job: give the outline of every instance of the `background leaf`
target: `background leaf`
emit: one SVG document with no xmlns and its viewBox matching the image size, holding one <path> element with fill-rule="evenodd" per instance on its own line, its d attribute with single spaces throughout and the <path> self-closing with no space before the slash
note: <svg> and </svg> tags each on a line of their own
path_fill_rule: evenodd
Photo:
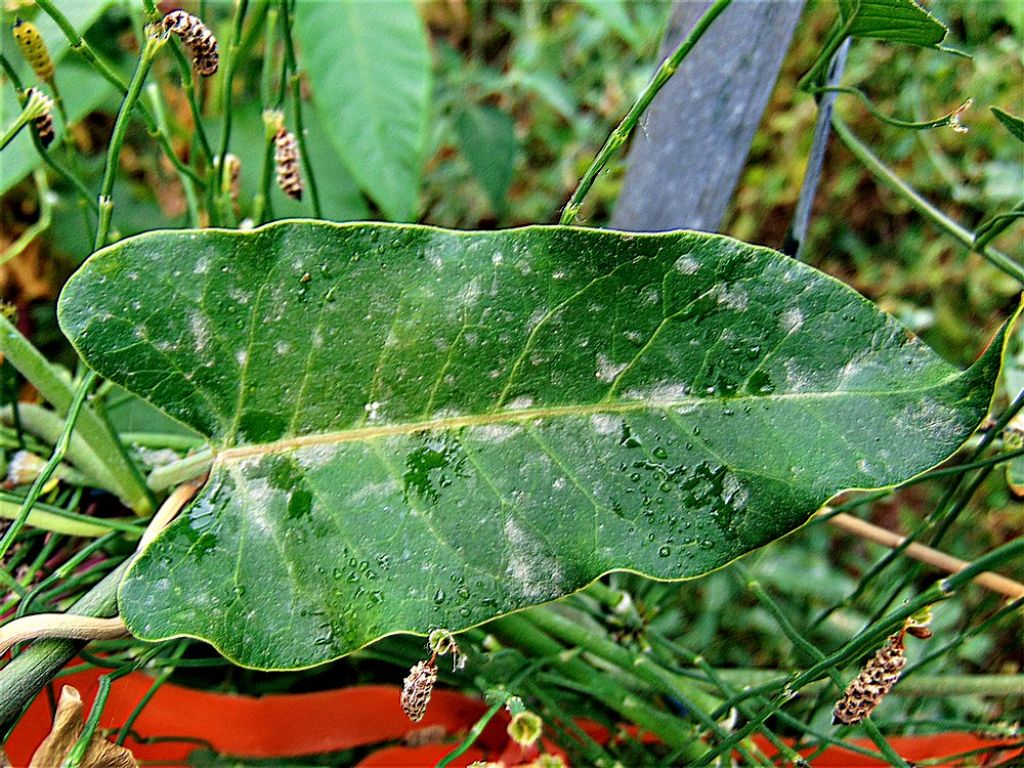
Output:
<svg viewBox="0 0 1024 768">
<path fill-rule="evenodd" d="M 426 31 L 414 4 L 406 0 L 384 3 L 330 1 L 298 3 L 295 32 L 301 44 L 301 56 L 309 75 L 319 119 L 335 148 L 365 193 L 393 220 L 410 220 L 416 218 L 417 200 L 426 145 L 431 83 L 431 64 Z"/>
<path fill-rule="evenodd" d="M 1020 141 L 1024 141 L 1024 120 L 1009 113 L 997 107 L 991 107 L 992 113 L 1003 126 L 1014 136 Z"/>
<path fill-rule="evenodd" d="M 912 0 L 843 0 L 839 3 L 841 18 L 848 25 L 845 30 L 849 35 L 904 43 L 926 47 L 938 47 L 946 37 L 947 27 Z"/>
<path fill-rule="evenodd" d="M 630 569 L 665 579 L 702 575 L 798 527 L 823 502 L 843 488 L 889 486 L 934 465 L 962 443 L 985 413 L 999 365 L 998 342 L 971 370 L 961 374 L 848 287 L 793 259 L 720 236 L 683 232 L 649 236 L 546 226 L 479 234 L 411 226 L 287 222 L 246 233 L 210 230 L 154 233 L 127 240 L 95 255 L 67 284 L 60 301 L 60 325 L 91 366 L 210 438 L 216 453 L 210 481 L 195 503 L 137 559 L 121 587 L 120 609 L 132 632 L 147 640 L 183 634 L 204 638 L 242 665 L 275 669 L 316 665 L 393 632 L 459 629 L 572 592 L 610 569 Z"/>
<path fill-rule="evenodd" d="M 499 109 L 487 106 L 470 106 L 459 112 L 455 125 L 461 149 L 475 176 L 487 194 L 496 213 L 501 216 L 507 208 L 507 194 L 513 175 L 518 146 L 513 118 Z"/>
<path fill-rule="evenodd" d="M 73 54 L 65 59 L 69 49 L 67 39 L 53 20 L 47 15 L 39 13 L 31 19 L 38 29 L 57 67 L 56 79 L 62 93 L 70 121 L 76 122 L 107 103 L 116 109 L 117 101 L 113 101 L 114 89 L 86 62 Z M 23 131 L 0 156 L 0 194 L 4 193 L 20 181 L 43 162 L 32 143 L 27 131 Z M 32 86 L 40 88 L 52 96 L 50 87 L 39 83 L 28 64 L 22 58 L 10 30 L 18 14 L 27 19 L 26 8 L 16 12 L 3 7 L 0 11 L 0 36 L 3 42 L 2 47 L 26 88 Z M 99 19 L 110 4 L 110 0 L 76 0 L 58 4 L 65 15 L 78 31 L 83 34 Z M 12 87 L 5 87 L 0 94 L 0 124 L 5 125 L 20 113 L 21 109 Z M 54 125 L 58 136 L 64 131 L 59 119 L 55 117 Z"/>
</svg>

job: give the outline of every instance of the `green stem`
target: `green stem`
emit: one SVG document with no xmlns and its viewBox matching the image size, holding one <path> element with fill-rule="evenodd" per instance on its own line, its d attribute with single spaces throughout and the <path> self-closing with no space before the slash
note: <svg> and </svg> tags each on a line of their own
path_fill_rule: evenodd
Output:
<svg viewBox="0 0 1024 768">
<path fill-rule="evenodd" d="M 604 705 L 657 736 L 669 746 L 686 750 L 686 759 L 695 759 L 705 751 L 705 747 L 683 724 L 678 718 L 652 706 L 612 679 L 597 674 L 592 666 L 574 657 L 567 658 L 562 655 L 566 648 L 551 638 L 519 614 L 512 614 L 490 622 L 486 628 L 508 645 L 521 649 L 530 656 L 547 658 L 558 667 L 559 677 L 569 682 L 587 686 L 591 694 Z"/>
<path fill-rule="evenodd" d="M 248 7 L 248 0 L 238 0 L 234 18 L 231 43 L 222 51 L 221 60 L 224 74 L 222 78 L 221 105 L 224 114 L 219 151 L 214 160 L 215 174 L 216 181 L 213 185 L 213 194 L 221 211 L 233 215 L 230 198 L 224 194 L 225 184 L 229 183 L 225 176 L 227 169 L 224 160 L 229 150 L 232 124 L 231 98 L 237 59 L 241 41 L 243 24 Z"/>
<path fill-rule="evenodd" d="M 57 443 L 49 460 L 34 481 L 18 513 L 0 540 L 0 562 L 27 521 L 34 505 L 63 459 L 70 443 L 73 430 L 88 394 L 96 378 L 96 372 L 90 371 L 83 379 L 76 390 L 67 415 L 64 430 Z"/>
<path fill-rule="evenodd" d="M 178 44 L 171 46 L 181 76 L 182 86 L 188 100 L 193 120 L 195 134 L 198 139 L 198 143 L 208 167 L 213 168 L 213 151 L 202 123 L 202 110 L 197 98 L 195 80 L 191 63 L 180 49 Z"/>
<path fill-rule="evenodd" d="M 882 182 L 935 225 L 970 250 L 976 252 L 996 267 L 1012 277 L 1020 283 L 1024 285 L 1024 267 L 1005 254 L 986 244 L 981 247 L 977 247 L 975 235 L 951 219 L 930 203 L 886 165 L 865 145 L 856 137 L 845 123 L 834 113 L 832 119 L 833 129 L 847 147 L 868 169 L 876 179 Z"/>
<path fill-rule="evenodd" d="M 925 591 L 879 621 L 873 623 L 839 649 L 805 670 L 790 677 L 784 684 L 782 690 L 773 697 L 741 728 L 703 757 L 696 765 L 705 765 L 718 754 L 723 754 L 745 738 L 805 686 L 825 676 L 830 668 L 839 668 L 877 647 L 884 637 L 897 630 L 905 620 L 927 607 L 950 598 L 958 588 L 969 582 L 981 572 L 996 569 L 1004 563 L 1024 556 L 1024 539 L 1017 539 L 1001 546 L 982 557 L 960 572 L 935 582 Z M 751 688 L 738 695 L 737 700 L 745 700 L 758 695 L 766 689 L 778 689 L 778 683 Z M 734 706 L 736 701 L 728 702 Z"/>
<path fill-rule="evenodd" d="M 20 234 L 16 241 L 0 254 L 0 266 L 21 254 L 28 245 L 37 237 L 48 229 L 51 223 L 53 206 L 50 197 L 50 189 L 46 179 L 46 174 L 40 168 L 32 172 L 37 191 L 37 197 L 39 208 L 39 216 L 36 222 L 31 225 Z"/>
<path fill-rule="evenodd" d="M 37 503 L 31 510 L 26 522 L 28 526 L 59 534 L 89 538 L 103 536 L 114 530 L 129 531 L 139 535 L 139 530 L 121 521 L 90 517 L 58 508 L 44 507 Z M 3 493 L 0 497 L 0 519 L 17 520 L 23 503 L 21 499 L 16 500 Z"/>
<path fill-rule="evenodd" d="M 832 24 L 826 38 L 826 42 L 811 68 L 798 82 L 798 89 L 804 92 L 812 92 L 817 84 L 825 79 L 825 73 L 837 51 L 849 35 L 849 22 L 845 24 L 837 17 Z"/>
<path fill-rule="evenodd" d="M 127 718 L 118 732 L 115 742 L 118 746 L 123 745 L 128 736 L 135 721 L 159 689 L 177 669 L 177 663 L 188 648 L 190 641 L 186 639 L 179 642 L 175 650 L 166 661 L 170 662 L 166 666 L 155 679 L 145 695 L 141 698 Z"/>
<path fill-rule="evenodd" d="M 101 76 L 118 89 L 123 95 L 127 95 L 129 86 L 113 68 L 99 57 L 89 44 L 76 30 L 66 17 L 56 6 L 52 0 L 36 0 L 38 6 L 55 21 L 67 38 L 71 49 L 85 58 Z M 205 182 L 190 168 L 182 163 L 173 150 L 166 135 L 159 130 L 153 116 L 144 103 L 139 102 L 140 113 L 149 133 L 157 142 L 172 164 L 181 172 L 186 174 L 201 187 L 205 187 Z"/>
<path fill-rule="evenodd" d="M 662 64 L 627 114 L 610 135 L 581 179 L 561 215 L 559 224 L 570 225 L 578 215 L 584 198 L 609 160 L 626 142 L 655 96 L 674 74 L 683 60 L 715 20 L 730 4 L 732 0 L 715 0 L 714 4 L 705 12 L 682 42 Z"/>
<path fill-rule="evenodd" d="M 958 115 L 962 112 L 963 107 L 954 110 L 936 119 L 923 121 L 914 121 L 897 118 L 886 114 L 876 107 L 867 94 L 857 88 L 848 86 L 822 86 L 811 90 L 811 94 L 830 93 L 852 95 L 858 97 L 867 109 L 875 118 L 888 125 L 906 130 L 927 130 L 949 126 L 958 122 Z"/>
<path fill-rule="evenodd" d="M 90 408 L 84 408 L 79 420 L 78 432 L 111 479 L 119 496 L 139 515 L 147 515 L 156 508 L 155 498 L 147 486 L 137 466 L 125 456 L 116 436 Z M 35 348 L 6 318 L 0 316 L 0 348 L 6 361 L 22 374 L 59 413 L 66 414 L 73 400 L 74 393 L 71 385 L 59 376 L 49 363 Z"/>
<path fill-rule="evenodd" d="M 0 150 L 3 150 L 17 135 L 25 126 L 35 119 L 41 116 L 45 112 L 40 103 L 34 103 L 25 105 L 18 117 L 14 122 L 0 137 Z"/>
<path fill-rule="evenodd" d="M 77 148 L 74 143 L 71 131 L 71 124 L 65 109 L 63 97 L 55 75 L 48 81 L 52 90 L 56 109 L 61 119 L 63 127 L 61 143 L 65 150 L 70 167 L 75 176 L 79 178 L 84 177 L 78 157 Z M 80 210 L 85 232 L 87 236 L 93 231 L 86 207 L 80 204 Z"/>
<path fill-rule="evenodd" d="M 213 460 L 213 454 L 212 449 L 206 448 L 179 461 L 158 468 L 149 474 L 148 487 L 156 493 L 176 486 L 189 480 L 199 477 L 209 471 Z"/>
<path fill-rule="evenodd" d="M 93 248 L 94 251 L 101 249 L 107 241 L 113 208 L 112 192 L 118 166 L 120 153 L 125 137 L 131 111 L 139 99 L 145 79 L 156 53 L 165 42 L 163 35 L 147 36 L 143 50 L 118 113 L 108 148 L 103 178 L 98 198 L 100 217 Z"/>
<path fill-rule="evenodd" d="M 750 580 L 742 567 L 736 567 L 736 573 L 746 580 L 748 589 L 775 620 L 786 636 L 794 645 L 815 661 L 822 661 L 826 656 L 799 633 L 780 607 L 760 585 L 757 581 Z M 893 749 L 886 739 L 879 733 L 870 718 L 866 718 L 864 722 L 866 731 L 883 755 L 891 764 L 907 768 L 906 763 Z M 839 690 L 843 690 L 843 681 L 835 667 L 828 667 L 825 672 Z"/>
<path fill-rule="evenodd" d="M 83 202 L 95 213 L 96 205 L 89 190 L 77 175 L 67 169 L 52 157 L 48 150 L 42 146 L 35 132 L 30 132 L 30 136 L 36 151 L 47 165 L 60 177 L 76 190 Z M 5 56 L 0 52 L 0 67 L 10 80 L 18 94 L 19 101 L 24 102 L 24 88 L 16 71 Z"/>
<path fill-rule="evenodd" d="M 905 537 L 901 543 L 888 552 L 862 576 L 853 592 L 840 603 L 819 615 L 814 623 L 818 624 L 838 608 L 850 605 L 860 597 L 877 577 L 902 555 L 906 548 L 923 536 L 938 521 L 947 518 L 947 509 L 963 486 L 965 476 L 961 473 L 944 493 L 931 513 Z M 984 434 L 970 457 L 969 464 L 950 469 L 961 469 L 973 464 L 983 471 L 997 463 L 992 461 L 976 461 L 1002 430 L 1024 407 L 1024 390 L 1006 408 L 994 426 Z M 905 578 L 897 587 L 901 590 L 910 582 Z M 933 478 L 941 470 L 937 470 L 932 474 Z"/>
<path fill-rule="evenodd" d="M 291 99 L 296 130 L 296 135 L 305 177 L 306 186 L 308 187 L 315 217 L 322 218 L 322 211 L 312 163 L 306 144 L 301 95 L 301 72 L 298 67 L 292 38 L 291 19 L 289 8 L 289 0 L 281 0 L 282 33 L 285 44 L 285 54 L 290 74 Z"/>
<path fill-rule="evenodd" d="M 273 209 L 270 194 L 274 165 L 274 132 L 271 128 L 270 122 L 264 119 L 265 128 L 260 190 L 253 202 L 253 220 L 257 226 L 264 223 L 268 216 L 273 218 Z"/>
<path fill-rule="evenodd" d="M 988 221 L 979 226 L 973 245 L 974 250 L 979 251 L 984 250 L 988 243 L 997 237 L 1015 221 L 1024 214 L 1024 199 L 1021 199 L 1009 212 L 998 214 Z"/>
<path fill-rule="evenodd" d="M 505 703 L 503 700 L 499 700 L 494 703 L 474 725 L 460 744 L 454 749 L 446 755 L 436 764 L 435 768 L 447 768 L 452 762 L 463 754 L 474 744 L 493 717 L 501 710 Z"/>
<path fill-rule="evenodd" d="M 127 675 L 143 666 L 154 656 L 162 651 L 162 646 L 156 646 L 142 653 L 138 658 L 99 678 L 99 685 L 88 717 L 80 735 L 63 762 L 61 768 L 79 768 L 80 764 L 91 744 L 94 735 L 99 725 L 99 721 L 106 704 L 113 681 Z"/>
<path fill-rule="evenodd" d="M 79 470 L 87 484 L 114 493 L 118 492 L 117 481 L 107 466 L 82 436 L 83 423 L 86 418 L 86 410 L 80 418 L 79 426 L 72 438 L 67 454 L 65 458 Z M 62 416 L 56 412 L 38 405 L 21 403 L 18 410 L 24 430 L 42 440 L 44 444 L 42 451 L 32 451 L 38 454 L 48 453 L 63 432 L 65 422 Z M 8 406 L 0 409 L 0 421 L 8 423 L 13 415 L 13 409 Z"/>
<path fill-rule="evenodd" d="M 524 618 L 555 639 L 589 652 L 625 670 L 631 670 L 638 678 L 667 695 L 691 702 L 694 711 L 713 711 L 721 701 L 692 685 L 689 681 L 662 668 L 646 655 L 636 655 L 585 625 L 566 618 L 552 610 L 537 609 L 521 614 Z"/>
<path fill-rule="evenodd" d="M 39 594 L 45 591 L 53 584 L 69 577 L 78 567 L 82 563 L 96 552 L 109 544 L 119 536 L 118 532 L 109 532 L 93 542 L 82 548 L 72 557 L 33 587 L 25 596 L 18 606 L 15 616 L 19 618 L 28 614 L 32 604 Z"/>
<path fill-rule="evenodd" d="M 199 228 L 201 222 L 197 198 L 192 180 L 185 174 L 178 172 L 178 176 L 184 193 L 189 215 L 190 227 Z M 161 131 L 168 133 L 169 131 L 166 116 L 159 89 L 156 84 L 152 83 L 146 87 L 147 95 L 152 106 L 157 123 Z"/>
</svg>

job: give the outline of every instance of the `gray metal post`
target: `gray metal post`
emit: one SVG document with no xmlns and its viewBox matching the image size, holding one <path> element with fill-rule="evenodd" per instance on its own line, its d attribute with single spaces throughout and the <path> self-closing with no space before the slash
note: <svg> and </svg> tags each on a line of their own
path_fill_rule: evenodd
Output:
<svg viewBox="0 0 1024 768">
<path fill-rule="evenodd" d="M 612 218 L 611 227 L 634 231 L 660 231 L 682 228 L 714 231 L 718 229 L 746 159 L 755 132 L 769 98 L 803 6 L 803 0 L 736 0 L 712 25 L 655 100 L 632 139 L 625 182 Z M 660 56 L 667 56 L 711 4 L 709 0 L 686 0 L 675 5 Z"/>
</svg>

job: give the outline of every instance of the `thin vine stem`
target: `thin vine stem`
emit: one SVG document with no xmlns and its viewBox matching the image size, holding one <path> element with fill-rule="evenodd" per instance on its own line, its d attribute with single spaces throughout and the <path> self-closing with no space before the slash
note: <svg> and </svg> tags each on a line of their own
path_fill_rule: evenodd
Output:
<svg viewBox="0 0 1024 768">
<path fill-rule="evenodd" d="M 120 153 L 126 134 L 130 113 L 138 101 L 147 75 L 156 54 L 166 41 L 166 36 L 156 33 L 147 36 L 141 55 L 117 116 L 108 148 L 103 178 L 98 196 L 99 218 L 93 250 L 98 250 L 106 244 L 114 205 L 112 195 L 113 187 L 119 162 Z"/>
<path fill-rule="evenodd" d="M 322 218 L 322 211 L 312 163 L 307 147 L 303 117 L 301 90 L 301 71 L 298 66 L 292 36 L 292 21 L 289 0 L 281 0 L 282 35 L 285 45 L 285 56 L 290 73 L 289 78 L 292 107 L 301 160 L 305 176 L 305 181 L 310 193 L 313 211 L 316 218 Z"/>
<path fill-rule="evenodd" d="M 189 216 L 190 227 L 198 228 L 201 223 L 198 200 L 192 180 L 187 175 L 179 173 L 179 181 L 182 186 Z M 152 83 L 146 87 L 147 95 L 152 105 L 157 122 L 161 129 L 166 132 L 168 128 L 166 116 L 159 89 L 156 84 Z"/>
<path fill-rule="evenodd" d="M 44 162 L 59 177 L 65 180 L 78 194 L 83 202 L 96 214 L 98 208 L 91 192 L 81 179 L 73 172 L 60 164 L 42 144 L 35 132 L 30 132 L 30 137 L 37 152 Z M 24 103 L 25 99 L 24 93 L 25 89 L 16 71 L 4 54 L 0 51 L 0 67 L 11 82 L 17 93 L 20 102 Z"/>
<path fill-rule="evenodd" d="M 0 266 L 17 257 L 40 235 L 50 228 L 52 217 L 53 203 L 51 199 L 51 192 L 47 182 L 45 172 L 37 168 L 33 173 L 33 179 L 36 187 L 39 210 L 39 215 L 36 221 L 24 230 L 13 243 L 0 254 Z"/>
<path fill-rule="evenodd" d="M 216 208 L 231 215 L 232 208 L 230 198 L 225 201 L 226 167 L 225 158 L 229 150 L 232 125 L 231 97 L 235 71 L 241 42 L 243 25 L 250 0 L 238 0 L 234 17 L 231 41 L 226 50 L 222 50 L 221 61 L 223 72 L 221 87 L 221 107 L 223 111 L 223 121 L 220 144 L 214 163 L 216 181 L 212 186 L 212 194 L 217 203 Z"/>
<path fill-rule="evenodd" d="M 994 266 L 1024 285 L 1024 267 L 1006 255 L 987 244 L 977 247 L 975 234 L 967 230 L 929 202 L 883 162 L 864 144 L 855 136 L 851 130 L 837 114 L 832 115 L 832 127 L 848 148 L 876 178 L 887 186 L 932 223 L 970 250 L 979 254 Z"/>
<path fill-rule="evenodd" d="M 889 551 L 862 576 L 853 592 L 841 602 L 820 614 L 815 621 L 815 625 L 819 624 L 837 609 L 851 604 L 858 599 L 878 576 L 902 555 L 907 548 L 921 537 L 944 516 L 944 512 L 964 484 L 964 473 L 960 472 L 956 479 L 944 493 L 931 513 L 905 537 L 901 543 Z M 981 438 L 977 446 L 970 456 L 967 464 L 948 470 L 961 470 L 969 467 L 982 469 L 993 466 L 995 462 L 981 462 L 977 461 L 981 455 L 995 439 L 1000 432 L 1024 407 L 1024 390 L 1010 404 L 992 427 Z M 905 587 L 907 583 L 900 583 L 900 591 Z"/>
<path fill-rule="evenodd" d="M 3 150 L 20 132 L 25 127 L 35 119 L 39 117 L 44 113 L 45 109 L 42 102 L 33 102 L 25 105 L 17 118 L 0 136 L 0 150 Z"/>
<path fill-rule="evenodd" d="M 33 482 L 17 516 L 10 524 L 0 541 L 0 561 L 1 561 L 28 519 L 34 505 L 63 459 L 71 440 L 71 436 L 88 394 L 98 375 L 93 371 L 89 371 L 78 385 L 67 414 L 64 430 L 48 461 Z"/>
<path fill-rule="evenodd" d="M 128 459 L 119 445 L 118 438 L 98 416 L 87 407 L 82 410 L 78 432 L 89 450 L 86 459 L 99 473 L 104 486 L 114 489 L 137 514 L 146 515 L 156 508 L 155 498 L 134 462 Z M 67 413 L 74 398 L 74 389 L 62 379 L 46 359 L 6 318 L 0 315 L 0 334 L 5 359 L 38 390 L 41 395 L 61 413 Z M 19 410 L 26 411 L 28 405 Z"/>
<path fill-rule="evenodd" d="M 682 62 L 718 16 L 731 4 L 731 0 L 715 0 L 714 4 L 703 14 L 686 37 L 660 66 L 651 80 L 627 114 L 609 136 L 584 174 L 563 210 L 559 221 L 559 225 L 571 225 L 579 214 L 583 200 L 604 168 L 610 160 L 627 141 L 656 95 L 675 73 Z"/>
<path fill-rule="evenodd" d="M 58 25 L 68 40 L 71 49 L 85 58 L 101 76 L 118 89 L 123 95 L 127 95 L 129 86 L 114 69 L 98 55 L 51 0 L 36 0 L 37 5 Z M 153 116 L 144 103 L 139 102 L 140 113 L 150 136 L 155 139 L 171 163 L 182 173 L 186 174 L 197 184 L 205 189 L 205 181 L 179 159 L 171 146 L 168 138 L 158 127 Z"/>
<path fill-rule="evenodd" d="M 162 644 L 144 651 L 134 662 L 125 664 L 105 675 L 100 676 L 98 689 L 88 716 L 78 739 L 69 751 L 60 768 L 79 768 L 99 725 L 99 721 L 109 696 L 111 686 L 114 681 L 140 668 L 165 648 Z"/>
<path fill-rule="evenodd" d="M 499 699 L 481 716 L 458 746 L 446 755 L 436 764 L 436 768 L 446 768 L 455 760 L 463 754 L 475 743 L 491 720 L 504 706 L 505 702 Z"/>
</svg>

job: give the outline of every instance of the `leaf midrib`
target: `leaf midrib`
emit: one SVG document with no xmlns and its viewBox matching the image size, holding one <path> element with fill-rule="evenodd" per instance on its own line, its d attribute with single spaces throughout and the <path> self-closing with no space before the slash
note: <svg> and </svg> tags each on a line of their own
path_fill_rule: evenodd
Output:
<svg viewBox="0 0 1024 768">
<path fill-rule="evenodd" d="M 875 391 L 865 390 L 838 390 L 826 392 L 795 392 L 767 395 L 752 395 L 723 398 L 681 398 L 670 400 L 605 401 L 590 404 L 523 408 L 467 415 L 442 417 L 412 422 L 402 422 L 303 435 L 264 443 L 214 450 L 215 461 L 223 463 L 259 456 L 286 452 L 305 447 L 365 441 L 420 432 L 442 431 L 467 427 L 522 423 L 540 419 L 674 409 L 682 407 L 711 405 L 727 407 L 734 403 L 841 399 L 845 397 L 885 397 L 913 395 L 941 387 L 961 374 L 955 372 L 936 383 L 917 388 Z"/>
</svg>

